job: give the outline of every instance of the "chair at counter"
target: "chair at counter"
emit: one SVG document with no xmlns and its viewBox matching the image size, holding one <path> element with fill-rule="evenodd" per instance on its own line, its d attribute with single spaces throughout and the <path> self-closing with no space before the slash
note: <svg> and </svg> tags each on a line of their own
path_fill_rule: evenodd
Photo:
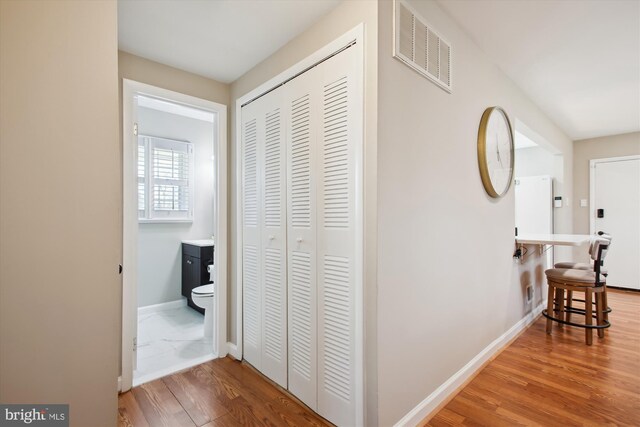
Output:
<svg viewBox="0 0 640 427">
<path fill-rule="evenodd" d="M 585 328 L 585 340 L 587 345 L 591 345 L 593 329 L 597 329 L 599 338 L 604 338 L 604 329 L 609 328 L 608 314 L 611 310 L 607 307 L 606 286 L 607 271 L 603 267 L 603 262 L 611 243 L 611 237 L 605 233 L 601 232 L 593 236 L 590 243 L 589 252 L 592 263 L 557 263 L 553 268 L 545 271 L 549 287 L 547 309 L 543 310 L 543 314 L 547 319 L 547 333 L 551 334 L 552 322 L 558 322 L 560 327 L 567 325 Z M 571 314 L 585 315 L 585 323 L 576 323 L 571 321 Z M 584 300 L 573 298 L 574 292 L 584 292 Z M 584 309 L 576 308 L 573 302 L 584 302 Z M 594 316 L 596 320 L 595 326 L 593 322 Z"/>
</svg>

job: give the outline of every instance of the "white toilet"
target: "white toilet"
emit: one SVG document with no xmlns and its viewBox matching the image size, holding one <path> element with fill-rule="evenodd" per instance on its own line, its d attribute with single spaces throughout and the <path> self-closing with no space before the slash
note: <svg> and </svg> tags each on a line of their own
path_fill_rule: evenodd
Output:
<svg viewBox="0 0 640 427">
<path fill-rule="evenodd" d="M 191 297 L 195 305 L 205 310 L 204 319 L 204 338 L 207 340 L 211 340 L 213 336 L 213 323 L 212 319 L 214 304 L 214 284 L 212 283 L 193 288 Z M 213 264 L 208 266 L 208 271 L 210 274 L 210 280 L 214 282 L 215 272 Z"/>
</svg>

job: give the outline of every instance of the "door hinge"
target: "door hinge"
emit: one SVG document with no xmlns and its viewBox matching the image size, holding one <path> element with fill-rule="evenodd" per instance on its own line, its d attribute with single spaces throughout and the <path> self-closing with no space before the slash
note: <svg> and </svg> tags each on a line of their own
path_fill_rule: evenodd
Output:
<svg viewBox="0 0 640 427">
<path fill-rule="evenodd" d="M 136 352 L 137 350 L 137 337 L 134 337 L 133 340 L 133 351 Z"/>
<path fill-rule="evenodd" d="M 139 124 L 135 123 L 133 125 L 133 135 L 136 136 L 138 135 L 138 125 Z"/>
</svg>

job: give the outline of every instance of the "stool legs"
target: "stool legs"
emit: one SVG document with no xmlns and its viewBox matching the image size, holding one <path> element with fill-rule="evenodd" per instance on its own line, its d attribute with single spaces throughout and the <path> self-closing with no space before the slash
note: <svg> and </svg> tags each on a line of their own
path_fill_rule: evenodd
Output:
<svg viewBox="0 0 640 427">
<path fill-rule="evenodd" d="M 567 310 L 566 315 L 566 321 L 569 322 L 571 321 L 571 310 L 573 306 L 572 303 L 573 291 L 567 290 L 566 295 L 566 306 Z"/>
<path fill-rule="evenodd" d="M 564 310 L 565 308 L 565 298 L 564 300 L 565 294 L 565 290 L 561 288 L 557 288 L 556 290 L 557 308 L 557 314 L 556 318 L 564 320 L 565 316 Z M 563 328 L 563 323 L 558 323 L 558 328 Z"/>
<path fill-rule="evenodd" d="M 548 293 L 547 314 L 549 316 L 553 316 L 554 310 L 554 293 L 555 287 L 550 284 L 549 283 L 548 289 Z M 548 317 L 547 317 L 546 332 L 547 334 L 551 334 L 552 324 L 552 320 Z"/>
<path fill-rule="evenodd" d="M 598 292 L 595 297 L 596 299 L 596 315 L 597 325 L 603 325 L 605 321 L 603 321 L 606 308 L 603 303 L 604 296 L 604 292 Z M 599 338 L 604 338 L 604 329 L 598 329 L 597 333 Z"/>
<path fill-rule="evenodd" d="M 592 309 L 593 311 L 592 302 L 592 289 L 585 289 L 585 324 L 588 326 L 585 329 L 585 337 L 587 345 L 592 345 L 593 337 L 593 329 L 589 327 L 593 324 Z"/>
<path fill-rule="evenodd" d="M 608 305 L 607 292 L 606 285 L 602 285 L 604 286 L 602 293 L 602 308 L 604 316 L 603 317 L 605 321 L 608 321 Z"/>
<path fill-rule="evenodd" d="M 596 329 L 598 338 L 604 338 L 605 334 L 604 329 L 610 326 L 607 313 L 607 301 L 606 288 L 602 285 L 593 287 L 583 286 L 575 286 L 569 283 L 559 283 L 549 280 L 548 285 L 548 290 L 547 309 L 543 311 L 543 315 L 547 318 L 546 329 L 547 334 L 551 334 L 552 328 L 552 322 L 557 322 L 561 329 L 565 323 L 577 327 L 581 327 L 585 329 L 585 339 L 586 345 L 592 345 L 593 341 L 593 329 Z M 584 308 L 573 308 L 573 294 L 575 291 L 584 292 Z M 570 322 L 572 309 L 579 314 L 584 314 L 585 318 L 584 323 L 574 323 Z"/>
</svg>

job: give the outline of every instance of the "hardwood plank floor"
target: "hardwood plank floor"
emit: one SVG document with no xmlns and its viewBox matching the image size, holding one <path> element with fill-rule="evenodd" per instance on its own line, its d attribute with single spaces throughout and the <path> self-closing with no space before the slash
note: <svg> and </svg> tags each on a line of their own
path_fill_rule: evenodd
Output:
<svg viewBox="0 0 640 427">
<path fill-rule="evenodd" d="M 551 336 L 545 334 L 545 321 L 542 317 L 481 371 L 467 386 L 425 425 L 432 426 L 459 425 L 493 426 L 536 425 L 543 426 L 640 425 L 640 293 L 609 290 L 609 304 L 614 311 L 610 314 L 611 326 L 603 340 L 594 335 L 594 344 L 589 347 L 584 344 L 584 331 L 578 328 L 554 326 Z M 226 358 L 206 363 L 135 388 L 119 396 L 119 426 L 149 427 L 164 426 L 234 427 L 242 426 L 331 426 L 328 422 L 297 402 L 245 364 Z"/>
<path fill-rule="evenodd" d="M 603 425 L 640 426 L 640 293 L 620 291 L 609 289 L 609 305 L 614 311 L 610 314 L 611 328 L 607 329 L 603 340 L 594 332 L 593 346 L 585 346 L 583 329 L 565 326 L 560 328 L 554 323 L 551 336 L 545 333 L 546 320 L 543 316 L 491 362 L 438 413 L 423 426 L 469 425 L 478 426 L 513 426 L 517 425 L 538 426 L 599 426 Z M 583 321 L 580 315 L 574 321 Z"/>
<path fill-rule="evenodd" d="M 119 396 L 119 427 L 151 427 L 162 426 L 173 427 L 188 426 L 221 427 L 254 426 L 311 426 L 322 427 L 331 425 L 264 378 L 248 365 L 226 358 L 212 361 L 139 386 Z"/>
</svg>

